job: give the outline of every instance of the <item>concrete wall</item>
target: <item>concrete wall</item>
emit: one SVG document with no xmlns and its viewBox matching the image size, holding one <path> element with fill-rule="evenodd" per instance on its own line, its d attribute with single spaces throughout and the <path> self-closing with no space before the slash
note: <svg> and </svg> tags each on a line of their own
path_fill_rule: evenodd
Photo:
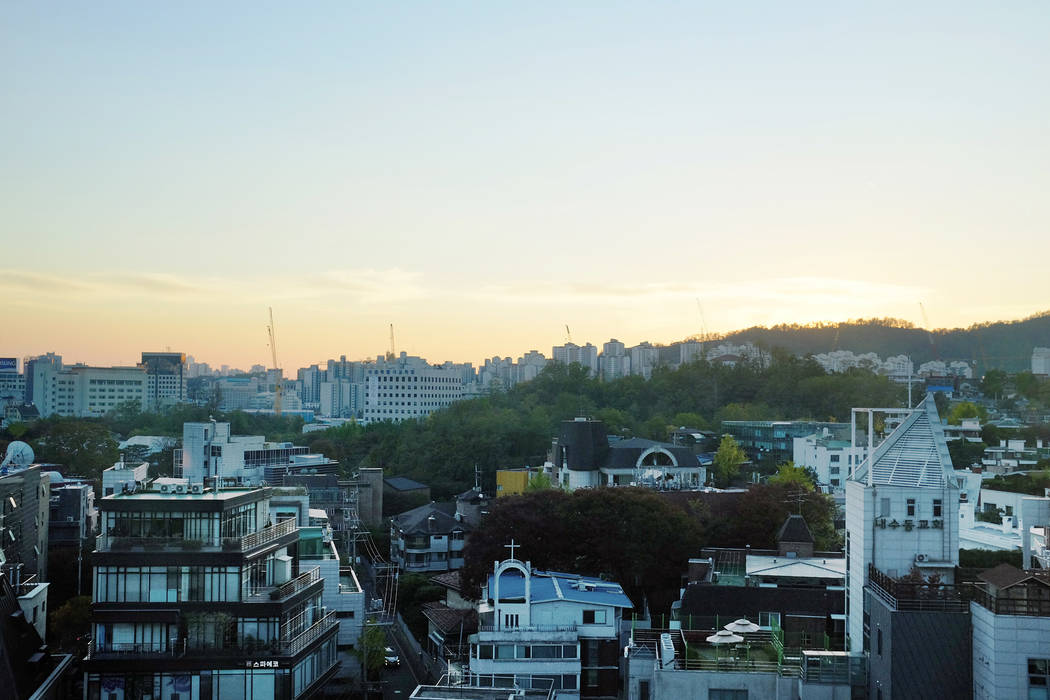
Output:
<svg viewBox="0 0 1050 700">
<path fill-rule="evenodd" d="M 781 677 L 774 672 L 760 673 L 709 671 L 657 670 L 654 674 L 651 697 L 655 700 L 674 700 L 686 698 L 706 699 L 711 689 L 747 689 L 749 698 L 777 698 L 781 700 L 799 700 L 799 692 L 798 679 Z"/>
<path fill-rule="evenodd" d="M 974 602 L 971 606 L 973 651 L 972 655 L 973 697 L 977 700 L 1028 697 L 1027 659 L 1032 658 L 1050 658 L 1050 617 L 1040 617 L 1017 615 L 996 615 L 986 608 Z"/>
</svg>

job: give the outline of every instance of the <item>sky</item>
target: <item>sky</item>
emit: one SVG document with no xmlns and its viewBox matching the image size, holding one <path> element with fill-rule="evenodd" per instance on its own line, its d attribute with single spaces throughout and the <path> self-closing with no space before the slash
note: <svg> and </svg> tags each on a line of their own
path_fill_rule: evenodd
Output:
<svg viewBox="0 0 1050 700">
<path fill-rule="evenodd" d="M 1050 6 L 1044 2 L 646 3 L 350 2 L 4 3 L 0 20 L 0 357 L 60 352 L 68 363 L 134 364 L 143 350 L 177 349 L 214 365 L 270 364 L 267 308 L 273 307 L 281 366 L 298 367 L 341 355 L 360 360 L 387 351 L 393 323 L 396 349 L 438 361 L 480 361 L 564 344 L 568 325 L 573 342 L 672 342 L 694 334 L 781 323 L 896 316 L 930 328 L 1021 317 L 1050 308 L 1050 133 Z"/>
</svg>

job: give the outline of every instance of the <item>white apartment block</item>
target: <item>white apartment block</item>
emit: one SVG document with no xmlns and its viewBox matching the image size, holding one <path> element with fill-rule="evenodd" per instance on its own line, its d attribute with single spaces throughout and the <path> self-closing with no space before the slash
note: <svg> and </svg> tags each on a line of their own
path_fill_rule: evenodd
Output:
<svg viewBox="0 0 1050 700">
<path fill-rule="evenodd" d="M 851 442 L 846 440 L 836 440 L 826 428 L 823 433 L 793 439 L 793 461 L 796 466 L 810 468 L 816 473 L 818 485 L 826 492 L 844 496 L 845 483 L 853 471 L 854 459 Z M 866 459 L 866 447 L 859 447 L 856 456 L 857 464 Z"/>
<path fill-rule="evenodd" d="M 464 366 L 448 363 L 439 366 L 431 365 L 421 358 L 408 356 L 403 351 L 398 359 L 390 361 L 381 359 L 365 371 L 365 392 L 363 418 L 365 422 L 382 421 L 398 422 L 409 419 L 423 418 L 465 397 Z"/>
<path fill-rule="evenodd" d="M 651 377 L 652 371 L 659 363 L 659 349 L 646 342 L 644 342 L 636 346 L 632 347 L 628 350 L 630 366 L 630 371 L 632 375 L 639 375 L 648 380 Z"/>
<path fill-rule="evenodd" d="M 362 409 L 365 384 L 339 379 L 338 380 L 321 382 L 319 390 L 319 415 L 327 417 L 360 417 Z"/>
<path fill-rule="evenodd" d="M 598 373 L 598 356 L 597 347 L 589 343 L 584 346 L 579 346 L 571 342 L 569 342 L 562 346 L 556 346 L 552 347 L 552 358 L 554 362 L 565 364 L 577 363 L 587 368 L 592 376 Z"/>
<path fill-rule="evenodd" d="M 603 345 L 602 353 L 599 359 L 602 379 L 609 381 L 630 375 L 630 359 L 627 353 L 625 344 L 615 339 L 611 339 Z"/>
<path fill-rule="evenodd" d="M 1031 360 L 1031 373 L 1039 375 L 1050 375 L 1050 348 L 1042 347 L 1037 347 L 1033 349 Z"/>
</svg>

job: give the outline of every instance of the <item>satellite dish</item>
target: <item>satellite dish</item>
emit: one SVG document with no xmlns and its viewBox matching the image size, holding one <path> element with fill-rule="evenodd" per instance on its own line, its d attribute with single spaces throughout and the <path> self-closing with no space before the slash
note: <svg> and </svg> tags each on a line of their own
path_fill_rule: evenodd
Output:
<svg viewBox="0 0 1050 700">
<path fill-rule="evenodd" d="M 19 441 L 14 441 L 7 446 L 6 455 L 2 465 L 7 466 L 22 467 L 27 466 L 33 463 L 35 458 L 32 448 L 27 443 Z"/>
</svg>

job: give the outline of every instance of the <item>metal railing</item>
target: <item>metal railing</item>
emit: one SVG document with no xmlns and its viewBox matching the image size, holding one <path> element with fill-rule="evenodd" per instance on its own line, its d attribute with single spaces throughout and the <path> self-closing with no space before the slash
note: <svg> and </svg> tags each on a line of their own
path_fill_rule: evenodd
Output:
<svg viewBox="0 0 1050 700">
<path fill-rule="evenodd" d="M 282 641 L 280 645 L 282 652 L 289 655 L 294 655 L 306 647 L 324 633 L 334 627 L 337 623 L 335 611 L 331 611 L 315 623 L 290 640 Z"/>
<path fill-rule="evenodd" d="M 969 610 L 969 601 L 972 595 L 972 587 L 937 583 L 900 581 L 883 573 L 873 566 L 869 566 L 868 584 L 872 591 L 892 609 L 899 611 L 948 612 L 964 612 Z"/>
<path fill-rule="evenodd" d="M 221 537 L 217 546 L 213 540 L 192 539 L 180 537 L 158 537 L 152 536 L 144 537 L 122 536 L 106 532 L 96 536 L 96 551 L 124 551 L 134 549 L 171 549 L 181 551 L 214 551 L 218 549 L 225 551 L 249 551 L 265 545 L 296 530 L 295 520 L 290 519 L 264 529 L 238 537 Z"/>
<path fill-rule="evenodd" d="M 301 591 L 320 580 L 320 567 L 314 567 L 301 574 L 297 577 L 275 588 L 276 596 L 271 596 L 277 599 L 283 599 Z"/>
<path fill-rule="evenodd" d="M 275 525 L 243 536 L 239 538 L 223 538 L 224 547 L 229 540 L 239 541 L 239 549 L 242 551 L 249 551 L 265 545 L 279 538 L 292 533 L 296 530 L 295 519 L 290 519 L 279 522 Z"/>
<path fill-rule="evenodd" d="M 162 642 L 154 643 L 119 643 L 115 642 L 101 643 L 97 640 L 91 641 L 90 650 L 91 655 L 159 656 L 171 656 L 175 657 L 182 656 L 186 650 L 186 638 L 172 639 L 170 645 Z"/>
<path fill-rule="evenodd" d="M 1002 615 L 1012 615 L 1042 617 L 1050 617 L 1050 599 L 1028 598 L 1014 598 L 995 595 L 980 584 L 975 584 L 973 588 L 973 600 L 995 614 Z"/>
<path fill-rule="evenodd" d="M 573 624 L 571 625 L 532 625 L 511 627 L 490 625 L 479 625 L 478 632 L 571 632 L 577 630 L 577 625 Z"/>
</svg>

